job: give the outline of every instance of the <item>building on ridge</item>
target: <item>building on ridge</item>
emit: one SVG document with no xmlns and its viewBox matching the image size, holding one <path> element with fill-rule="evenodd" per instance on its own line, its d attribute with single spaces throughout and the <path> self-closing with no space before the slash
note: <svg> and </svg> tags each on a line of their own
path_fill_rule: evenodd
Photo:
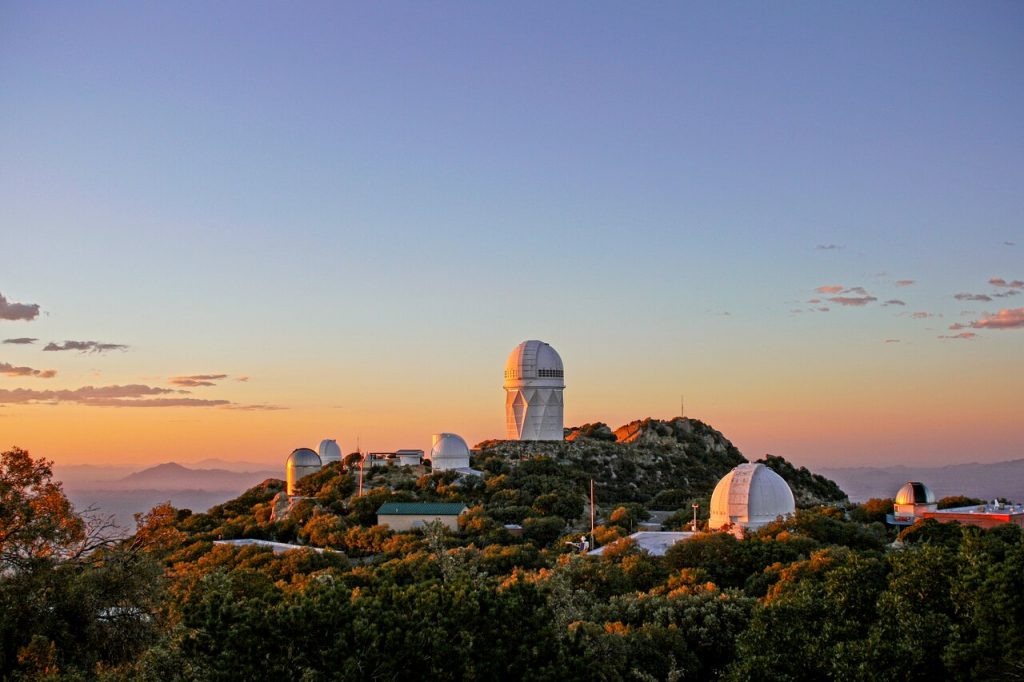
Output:
<svg viewBox="0 0 1024 682">
<path fill-rule="evenodd" d="M 424 454 L 423 450 L 415 449 L 399 449 L 394 454 L 400 466 L 417 466 L 421 464 Z"/>
<path fill-rule="evenodd" d="M 340 462 L 342 457 L 340 448 L 335 439 L 323 439 L 319 446 L 319 456 L 323 467 L 331 463 Z"/>
<path fill-rule="evenodd" d="M 1024 527 L 1024 505 L 996 502 L 942 509 L 938 509 L 935 495 L 928 486 L 921 482 L 911 481 L 901 487 L 894 500 L 894 513 L 887 516 L 887 523 L 897 526 L 910 526 L 921 520 L 931 519 L 944 523 L 956 523 L 984 528 L 990 528 L 1009 523 Z"/>
<path fill-rule="evenodd" d="M 510 440 L 564 440 L 564 409 L 563 392 L 565 387 L 563 363 L 558 353 L 547 343 L 537 340 L 527 340 L 518 345 L 510 354 L 506 363 L 504 378 L 504 386 L 506 393 L 506 438 Z"/>
<path fill-rule="evenodd" d="M 470 465 L 470 451 L 464 439 L 459 435 L 452 433 L 439 433 L 433 435 L 430 457 L 432 469 L 438 471 L 468 469 Z"/>
<path fill-rule="evenodd" d="M 911 481 L 903 485 L 899 490 L 894 500 L 893 525 L 911 525 L 927 512 L 933 512 L 937 510 L 937 503 L 934 494 L 928 486 L 921 482 Z"/>
<path fill-rule="evenodd" d="M 795 513 L 795 501 L 790 487 L 780 475 L 761 463 L 745 463 L 735 467 L 718 482 L 711 497 L 709 528 L 715 530 L 730 526 L 734 534 L 741 535 L 744 529 L 755 530 L 781 517 Z"/>
<path fill-rule="evenodd" d="M 297 448 L 288 456 L 286 463 L 286 480 L 287 486 L 286 491 L 288 496 L 294 496 L 297 482 L 306 476 L 320 471 L 322 463 L 318 454 L 309 448 Z"/>
</svg>

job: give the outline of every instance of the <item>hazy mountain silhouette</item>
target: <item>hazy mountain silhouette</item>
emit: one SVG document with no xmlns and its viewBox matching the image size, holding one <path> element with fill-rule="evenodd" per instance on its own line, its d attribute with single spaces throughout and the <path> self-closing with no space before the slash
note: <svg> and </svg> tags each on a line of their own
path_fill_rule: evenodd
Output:
<svg viewBox="0 0 1024 682">
<path fill-rule="evenodd" d="M 934 467 L 907 466 L 836 468 L 822 468 L 815 470 L 836 482 L 849 496 L 852 501 L 861 501 L 871 498 L 893 498 L 903 483 L 913 480 L 923 482 L 931 488 L 937 498 L 956 495 L 962 495 L 984 499 L 1005 498 L 1015 501 L 1024 500 L 1024 459 L 992 463 L 971 463 Z"/>
<path fill-rule="evenodd" d="M 271 470 L 239 472 L 222 469 L 192 469 L 173 462 L 168 462 L 130 474 L 103 487 L 107 489 L 161 489 L 165 490 L 180 489 L 203 490 L 243 490 L 270 477 L 282 477 L 283 471 Z"/>
<path fill-rule="evenodd" d="M 56 468 L 57 478 L 63 481 L 66 492 L 77 509 L 93 508 L 102 515 L 113 515 L 118 524 L 126 528 L 134 528 L 133 514 L 146 512 L 156 505 L 167 501 L 178 508 L 187 508 L 197 512 L 205 511 L 212 506 L 235 497 L 243 491 L 269 478 L 284 478 L 283 466 L 280 470 L 233 471 L 219 468 L 190 468 L 174 462 L 170 462 L 125 474 L 131 468 L 88 465 L 76 465 Z"/>
</svg>

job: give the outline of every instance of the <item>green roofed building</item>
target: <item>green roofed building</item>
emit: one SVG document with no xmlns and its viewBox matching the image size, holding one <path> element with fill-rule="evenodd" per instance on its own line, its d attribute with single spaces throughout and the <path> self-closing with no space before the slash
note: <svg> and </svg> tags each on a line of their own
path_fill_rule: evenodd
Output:
<svg viewBox="0 0 1024 682">
<path fill-rule="evenodd" d="M 458 530 L 458 517 L 467 511 L 468 507 L 462 503 L 384 503 L 377 509 L 377 521 L 379 525 L 386 525 L 395 531 L 407 531 L 422 527 L 430 522 L 439 521 L 452 530 Z"/>
</svg>

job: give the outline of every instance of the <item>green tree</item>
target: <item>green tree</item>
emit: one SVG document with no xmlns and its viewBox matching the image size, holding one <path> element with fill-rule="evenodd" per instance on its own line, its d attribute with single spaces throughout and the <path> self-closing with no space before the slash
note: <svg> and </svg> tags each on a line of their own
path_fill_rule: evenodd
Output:
<svg viewBox="0 0 1024 682">
<path fill-rule="evenodd" d="M 27 676 L 40 678 L 59 674 L 70 680 L 99 666 L 118 666 L 132 659 L 158 637 L 163 579 L 160 565 L 145 551 L 154 538 L 143 536 L 138 544 L 121 542 L 110 534 L 111 523 L 95 517 L 84 519 L 75 513 L 57 481 L 53 481 L 50 461 L 33 459 L 26 451 L 15 448 L 0 455 L 0 615 L 0 679 Z"/>
</svg>

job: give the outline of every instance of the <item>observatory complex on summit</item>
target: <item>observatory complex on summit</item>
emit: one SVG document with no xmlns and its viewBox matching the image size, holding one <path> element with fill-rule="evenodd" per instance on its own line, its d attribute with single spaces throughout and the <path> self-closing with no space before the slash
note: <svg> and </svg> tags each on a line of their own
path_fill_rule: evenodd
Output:
<svg viewBox="0 0 1024 682">
<path fill-rule="evenodd" d="M 521 343 L 510 354 L 505 366 L 504 385 L 506 393 L 506 437 L 510 440 L 562 440 L 564 436 L 563 391 L 565 387 L 563 363 L 558 353 L 547 343 L 537 340 L 529 340 Z"/>
</svg>

